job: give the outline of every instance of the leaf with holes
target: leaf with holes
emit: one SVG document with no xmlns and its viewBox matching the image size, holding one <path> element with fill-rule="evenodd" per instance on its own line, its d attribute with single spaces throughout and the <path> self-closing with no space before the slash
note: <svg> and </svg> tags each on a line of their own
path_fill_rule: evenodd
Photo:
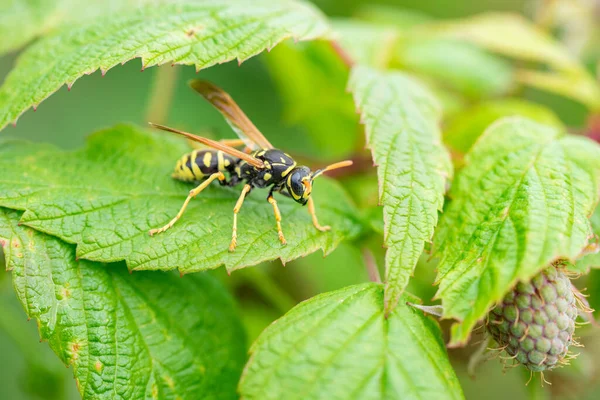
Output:
<svg viewBox="0 0 600 400">
<path fill-rule="evenodd" d="M 236 387 L 245 357 L 244 334 L 231 298 L 214 278 L 201 274 L 180 278 L 174 274 L 138 273 L 130 275 L 124 265 L 106 265 L 85 261 L 76 261 L 74 247 L 57 239 L 17 225 L 21 212 L 0 208 L 0 241 L 5 249 L 7 268 L 12 271 L 15 290 L 29 317 L 37 319 L 41 337 L 67 366 L 72 366 L 79 390 L 83 398 L 191 398 L 236 399 Z"/>
<path fill-rule="evenodd" d="M 437 297 L 442 299 L 445 317 L 460 320 L 452 328 L 451 344 L 456 345 L 465 343 L 478 320 L 519 280 L 527 280 L 557 259 L 574 260 L 582 252 L 592 234 L 589 219 L 598 200 L 600 180 L 600 147 L 589 139 L 565 135 L 561 130 L 519 117 L 498 120 L 482 135 L 465 158 L 465 167 L 457 177 L 450 193 L 452 201 L 442 217 L 435 239 L 435 253 L 440 256 Z"/>
<path fill-rule="evenodd" d="M 175 0 L 158 4 L 150 4 L 94 20 L 95 22 L 71 26 L 39 41 L 24 52 L 0 89 L 0 129 L 16 119 L 30 107 L 34 107 L 65 84 L 70 86 L 83 74 L 90 74 L 99 69 L 104 72 L 118 64 L 140 57 L 144 67 L 169 63 L 195 65 L 197 70 L 236 59 L 240 62 L 274 46 L 284 39 L 308 40 L 327 35 L 328 27 L 324 18 L 314 7 L 299 0 L 286 0 L 282 1 L 260 0 L 254 2 L 250 8 L 245 0 L 205 1 Z"/>
<path fill-rule="evenodd" d="M 356 237 L 362 231 L 357 211 L 342 188 L 327 178 L 318 178 L 313 193 L 320 222 L 332 226 L 330 232 L 320 232 L 314 228 L 308 210 L 289 198 L 278 198 L 283 220 L 282 225 L 289 245 L 283 247 L 278 240 L 272 206 L 266 202 L 267 192 L 258 189 L 246 199 L 238 219 L 238 247 L 232 254 L 227 249 L 231 237 L 232 211 L 241 189 L 213 186 L 204 191 L 193 200 L 180 221 L 167 232 L 151 237 L 147 231 L 164 225 L 177 213 L 193 185 L 175 181 L 170 176 L 176 161 L 185 153 L 191 151 L 183 140 L 165 133 L 149 133 L 130 126 L 120 126 L 91 136 L 87 148 L 73 152 L 64 152 L 50 146 L 7 140 L 0 147 L 0 205 L 26 211 L 21 222 L 38 230 L 57 236 L 70 243 L 78 243 L 77 254 L 80 258 L 104 262 L 125 260 L 130 268 L 136 270 L 167 270 L 176 268 L 183 273 L 210 269 L 225 264 L 229 271 L 280 257 L 285 262 L 321 249 L 328 254 L 342 239 Z"/>
<path fill-rule="evenodd" d="M 386 319 L 384 308 L 383 288 L 380 284 L 369 283 L 349 287 L 317 296 L 300 304 L 265 330 L 251 348 L 251 356 L 240 382 L 240 392 L 244 399 L 347 399 L 463 399 L 462 391 L 449 361 L 438 324 L 432 319 L 405 303 L 418 301 L 406 295 Z"/>
<path fill-rule="evenodd" d="M 367 140 L 377 166 L 380 189 L 380 199 L 384 209 L 384 242 L 388 249 L 386 255 L 386 309 L 392 309 L 406 286 L 427 241 L 431 240 L 444 199 L 445 184 L 453 172 L 449 156 L 442 144 L 438 125 L 440 114 L 436 101 L 427 90 L 410 76 L 397 72 L 382 73 L 368 67 L 358 66 L 352 70 L 350 87 L 366 128 Z"/>
</svg>

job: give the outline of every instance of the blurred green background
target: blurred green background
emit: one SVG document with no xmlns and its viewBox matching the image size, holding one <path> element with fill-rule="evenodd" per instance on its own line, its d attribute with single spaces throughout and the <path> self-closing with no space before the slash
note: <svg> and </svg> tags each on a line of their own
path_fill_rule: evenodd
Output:
<svg viewBox="0 0 600 400">
<path fill-rule="evenodd" d="M 10 136 L 53 143 L 68 150 L 80 147 L 91 132 L 122 122 L 130 122 L 143 125 L 149 120 L 162 122 L 183 129 L 216 137 L 233 137 L 233 133 L 219 115 L 186 86 L 189 79 L 199 77 L 213 81 L 227 90 L 275 146 L 283 147 L 306 162 L 321 165 L 327 160 L 349 155 L 355 149 L 364 145 L 349 94 L 344 92 L 345 69 L 339 60 L 323 60 L 317 48 L 313 54 L 318 61 L 301 67 L 285 47 L 281 47 L 239 65 L 235 62 L 216 66 L 196 73 L 193 67 L 175 66 L 154 67 L 140 72 L 141 64 L 138 59 L 110 70 L 103 78 L 98 71 L 77 81 L 69 92 L 65 86 L 40 105 L 36 112 L 28 111 L 20 118 L 16 127 L 9 126 L 2 134 Z M 252 270 L 242 270 L 227 278 L 222 271 L 216 271 L 236 294 L 252 340 L 267 325 L 297 302 L 320 293 L 367 280 L 364 264 L 364 255 L 356 244 L 346 243 L 325 259 L 317 253 L 282 267 L 280 263 L 264 264 Z M 0 399 L 60 399 L 79 398 L 70 372 L 62 365 L 45 344 L 39 344 L 34 322 L 28 322 L 11 289 L 9 274 L 0 274 L 0 352 L 3 361 L 0 365 Z M 451 358 L 459 376 L 467 399 L 525 399 L 532 398 L 591 399 L 600 397 L 600 342 L 590 328 L 582 328 L 583 341 L 587 346 L 573 366 L 551 375 L 552 387 L 541 388 L 537 381 L 525 386 L 530 375 L 521 368 L 509 369 L 503 374 L 500 360 L 492 360 L 479 367 L 475 379 L 467 375 L 467 361 L 476 346 L 450 351 Z M 436 18 L 459 18 L 485 11 L 512 11 L 531 18 L 539 18 L 546 1 L 504 0 L 454 1 L 392 0 L 375 2 L 367 0 L 314 0 L 316 4 L 330 16 L 354 16 L 367 4 L 377 3 L 396 6 Z M 520 97 L 548 106 L 575 132 L 584 129 L 589 114 L 582 105 L 558 96 L 526 88 L 519 93 Z M 341 178 L 360 205 L 373 207 L 377 202 L 377 185 L 373 169 L 367 166 L 360 177 Z M 409 290 L 418 295 L 427 303 L 433 297 L 434 265 L 423 257 Z M 291 105 L 284 89 L 278 90 L 277 82 L 296 70 L 307 95 Z M 573 48 L 592 71 L 599 57 L 598 48 L 593 41 Z M 160 115 L 160 102 L 168 102 L 166 91 L 164 96 L 151 94 L 164 89 L 156 84 L 160 78 L 162 85 L 172 79 L 175 86 L 171 105 L 166 116 Z M 371 250 L 379 266 L 384 264 L 380 237 L 363 238 L 362 246 Z M 321 98 L 315 108 L 311 96 L 323 97 L 331 93 L 344 98 L 344 106 L 327 107 Z M 11 54 L 0 58 L 0 81 L 6 76 L 18 54 Z M 592 287 L 599 280 L 596 272 L 586 282 L 583 278 L 580 283 Z M 570 36 L 559 27 L 553 33 L 568 40 Z M 315 73 L 303 76 L 304 67 L 316 69 Z M 151 98 L 158 103 L 158 109 L 150 107 Z M 265 276 L 271 276 L 270 285 L 264 283 Z"/>
</svg>

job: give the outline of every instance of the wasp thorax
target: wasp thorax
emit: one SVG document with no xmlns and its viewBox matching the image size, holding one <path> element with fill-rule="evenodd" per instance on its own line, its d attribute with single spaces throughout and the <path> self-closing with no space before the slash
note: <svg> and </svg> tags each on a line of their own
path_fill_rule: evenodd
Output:
<svg viewBox="0 0 600 400">
<path fill-rule="evenodd" d="M 293 169 L 290 173 L 286 181 L 286 186 L 293 199 L 299 203 L 306 204 L 311 193 L 312 187 L 312 177 L 311 170 L 307 167 L 301 166 Z"/>
</svg>

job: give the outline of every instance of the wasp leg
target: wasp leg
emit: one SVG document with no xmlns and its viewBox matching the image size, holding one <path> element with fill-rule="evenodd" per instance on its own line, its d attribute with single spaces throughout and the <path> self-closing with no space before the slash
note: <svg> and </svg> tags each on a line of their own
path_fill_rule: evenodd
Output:
<svg viewBox="0 0 600 400">
<path fill-rule="evenodd" d="M 237 245 L 237 216 L 242 206 L 244 200 L 246 196 L 253 187 L 249 184 L 244 185 L 244 186 L 241 194 L 237 201 L 233 211 L 234 211 L 233 225 L 232 232 L 232 239 L 229 247 L 229 251 L 232 252 L 234 251 Z"/>
<path fill-rule="evenodd" d="M 287 243 L 282 230 L 281 223 L 281 216 L 280 211 L 278 207 L 277 202 L 274 198 L 272 194 L 272 192 L 270 192 L 268 197 L 267 200 L 273 207 L 275 216 L 279 239 L 282 244 L 282 245 L 286 245 Z"/>
<path fill-rule="evenodd" d="M 328 231 L 331 229 L 330 226 L 321 226 L 318 221 L 316 214 L 314 203 L 312 197 L 309 197 L 308 202 L 308 208 L 309 212 L 311 215 L 313 224 L 315 228 L 322 232 Z"/>
<path fill-rule="evenodd" d="M 157 229 L 153 229 L 149 231 L 150 236 L 160 233 L 164 232 L 170 228 L 180 219 L 188 205 L 191 199 L 198 195 L 201 191 L 205 189 L 210 183 L 216 179 L 222 182 L 225 180 L 225 176 L 222 172 L 218 172 L 211 175 L 203 182 L 198 186 L 190 191 L 183 205 L 178 213 L 169 223 L 162 227 Z"/>
</svg>

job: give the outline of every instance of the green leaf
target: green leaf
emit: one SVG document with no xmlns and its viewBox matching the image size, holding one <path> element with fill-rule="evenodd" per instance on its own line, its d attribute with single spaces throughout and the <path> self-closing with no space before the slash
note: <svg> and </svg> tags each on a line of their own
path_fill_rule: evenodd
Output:
<svg viewBox="0 0 600 400">
<path fill-rule="evenodd" d="M 187 398 L 236 399 L 235 389 L 245 356 L 244 335 L 231 299 L 217 281 L 205 274 L 180 278 L 172 274 L 138 273 L 130 276 L 124 266 L 99 264 L 76 260 L 73 247 L 51 237 L 17 225 L 20 216 L 19 212 L 0 209 L 0 240 L 6 251 L 8 269 L 12 271 L 15 290 L 28 316 L 37 320 L 41 337 L 67 366 L 72 365 L 78 388 L 83 398 Z"/>
<path fill-rule="evenodd" d="M 241 62 L 265 50 L 273 47 L 282 40 L 292 37 L 297 40 L 307 40 L 325 35 L 329 30 L 324 18 L 316 8 L 298 0 L 286 0 L 280 1 L 262 0 L 254 1 L 251 8 L 245 0 L 227 0 L 218 2 L 182 0 L 177 0 L 156 5 L 150 5 L 95 20 L 91 23 L 66 28 L 51 36 L 39 41 L 24 52 L 0 89 L 0 129 L 20 115 L 30 107 L 34 107 L 65 84 L 71 85 L 84 74 L 90 74 L 99 69 L 104 72 L 118 64 L 140 57 L 144 67 L 169 63 L 195 65 L 197 70 L 236 59 Z"/>
<path fill-rule="evenodd" d="M 585 105 L 590 109 L 596 111 L 600 111 L 600 87 L 597 80 L 593 77 L 586 73 L 576 74 L 537 71 L 533 70 L 518 70 L 516 76 L 517 81 L 529 86 L 539 89 L 555 93 L 579 102 Z"/>
<path fill-rule="evenodd" d="M 79 0 L 3 0 L 0 4 L 0 55 L 10 51 L 18 49 L 36 37 L 47 33 L 65 24 L 84 21 L 105 14 L 115 14 L 131 8 L 141 3 L 158 2 L 153 0 L 89 0 L 84 2 Z"/>
<path fill-rule="evenodd" d="M 396 60 L 402 68 L 434 79 L 446 87 L 450 87 L 471 98 L 478 98 L 503 94 L 511 88 L 513 81 L 513 72 L 510 64 L 497 56 L 489 54 L 472 44 L 461 41 L 437 38 L 431 39 L 421 39 L 405 40 L 399 43 Z"/>
<path fill-rule="evenodd" d="M 386 25 L 393 26 L 404 31 L 407 31 L 420 25 L 430 22 L 433 19 L 428 15 L 421 12 L 405 8 L 401 8 L 396 6 L 391 6 L 376 4 L 365 4 L 359 8 L 358 12 L 355 13 L 356 18 L 372 23 L 374 25 Z"/>
<path fill-rule="evenodd" d="M 448 359 L 438 324 L 404 302 L 417 300 L 405 295 L 401 304 L 385 317 L 382 285 L 366 283 L 319 295 L 300 304 L 265 330 L 251 348 L 251 356 L 240 382 L 240 393 L 246 399 L 381 399 L 463 399 L 462 391 Z"/>
<path fill-rule="evenodd" d="M 284 101 L 286 121 L 304 126 L 306 136 L 310 137 L 315 145 L 314 155 L 337 160 L 350 155 L 356 149 L 359 134 L 358 121 L 351 95 L 345 91 L 348 78 L 348 68 L 334 51 L 331 42 L 317 41 L 295 46 L 283 44 L 272 51 L 264 58 Z M 315 97 L 315 88 L 319 89 L 319 95 Z"/>
<path fill-rule="evenodd" d="M 474 98 L 497 95 L 507 92 L 513 84 L 513 69 L 509 62 L 498 56 L 490 54 L 475 45 L 464 41 L 432 35 L 416 35 L 399 27 L 352 20 L 334 20 L 333 27 L 342 48 L 354 62 L 383 69 L 390 67 L 407 70 L 427 79 L 432 87 L 439 86 L 457 91 L 464 95 Z"/>
<path fill-rule="evenodd" d="M 525 70 L 517 72 L 516 77 L 521 83 L 560 94 L 581 102 L 594 111 L 600 110 L 600 85 L 570 53 L 566 48 L 525 18 L 516 14 L 498 13 L 486 13 L 455 22 L 442 24 L 438 26 L 424 27 L 423 31 L 428 33 L 435 30 L 451 37 L 469 41 L 495 52 L 517 59 L 546 64 L 554 68 L 557 72 L 542 72 Z"/>
<path fill-rule="evenodd" d="M 472 42 L 490 50 L 513 58 L 549 64 L 557 69 L 578 72 L 582 69 L 575 57 L 571 56 L 570 52 L 551 37 L 525 18 L 517 14 L 494 12 L 481 14 L 461 20 L 441 24 L 436 28 L 448 36 Z M 431 31 L 435 27 L 424 27 L 425 30 Z"/>
<path fill-rule="evenodd" d="M 257 190 L 248 196 L 238 218 L 238 247 L 234 253 L 228 252 L 234 207 L 241 188 L 210 187 L 192 200 L 181 220 L 167 232 L 151 237 L 147 234 L 149 229 L 163 226 L 176 215 L 193 185 L 176 181 L 170 177 L 177 160 L 185 153 L 191 151 L 183 140 L 166 133 L 148 133 L 131 126 L 119 126 L 90 136 L 87 148 L 73 152 L 61 151 L 51 146 L 9 141 L 0 147 L 0 205 L 26 211 L 21 221 L 38 230 L 57 236 L 70 243 L 76 243 L 78 257 L 96 261 L 108 262 L 124 260 L 132 270 L 168 270 L 176 268 L 185 273 L 209 269 L 225 264 L 229 271 L 280 257 L 285 262 L 321 249 L 327 254 L 333 250 L 341 240 L 359 235 L 361 227 L 356 209 L 340 186 L 325 178 L 316 181 L 313 193 L 320 222 L 333 226 L 330 232 L 320 232 L 313 227 L 308 209 L 287 198 L 278 198 L 288 245 L 284 247 L 278 241 L 273 209 L 265 200 L 267 193 Z"/>
<path fill-rule="evenodd" d="M 450 193 L 452 201 L 444 213 L 435 237 L 435 253 L 441 257 L 438 276 L 439 289 L 436 297 L 441 298 L 445 317 L 457 319 L 462 322 L 453 325 L 451 344 L 456 345 L 466 342 L 473 327 L 487 312 L 517 281 L 528 279 L 557 259 L 574 260 L 586 245 L 591 235 L 591 228 L 588 218 L 598 201 L 600 178 L 600 146 L 585 138 L 565 135 L 559 130 L 519 117 L 512 117 L 496 121 L 480 138 L 465 158 L 465 166 L 457 177 Z"/>
<path fill-rule="evenodd" d="M 489 125 L 498 119 L 511 116 L 522 116 L 543 124 L 554 126 L 558 128 L 563 128 L 562 123 L 552 111 L 541 105 L 516 98 L 505 98 L 476 105 L 456 114 L 448 123 L 447 128 L 444 134 L 444 141 L 449 147 L 458 152 L 465 153 L 469 150 Z"/>
<path fill-rule="evenodd" d="M 388 248 L 386 255 L 386 307 L 388 311 L 394 307 L 407 284 L 426 242 L 431 239 L 438 217 L 438 211 L 442 208 L 446 182 L 453 172 L 449 156 L 442 144 L 438 124 L 440 116 L 439 107 L 429 91 L 409 76 L 398 72 L 380 72 L 360 65 L 353 69 L 349 86 L 354 95 L 356 104 L 361 111 L 366 130 L 367 141 L 378 169 L 378 176 L 380 187 L 380 200 L 384 208 L 384 243 Z"/>
<path fill-rule="evenodd" d="M 349 55 L 353 62 L 366 65 L 382 68 L 388 67 L 394 56 L 395 47 L 399 38 L 399 33 L 397 29 L 387 26 L 376 25 L 369 23 L 346 19 L 333 19 L 333 28 L 339 43 L 343 50 Z"/>
</svg>

